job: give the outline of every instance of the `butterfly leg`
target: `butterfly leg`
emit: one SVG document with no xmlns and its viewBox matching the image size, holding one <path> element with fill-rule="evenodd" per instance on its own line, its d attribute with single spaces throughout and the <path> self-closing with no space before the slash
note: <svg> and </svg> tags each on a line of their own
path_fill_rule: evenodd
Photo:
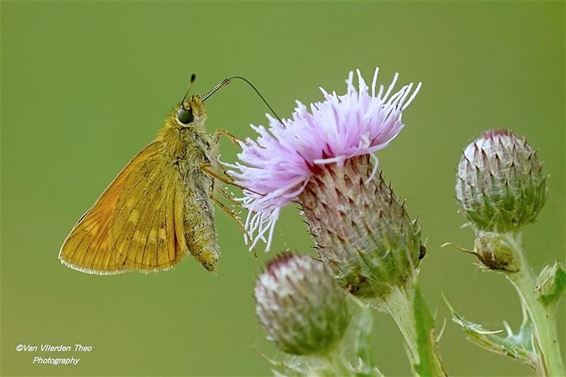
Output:
<svg viewBox="0 0 566 377">
<path fill-rule="evenodd" d="M 213 151 L 219 147 L 220 140 L 222 136 L 226 137 L 235 145 L 239 146 L 242 141 L 237 137 L 228 131 L 223 129 L 216 129 L 213 136 L 212 145 Z M 219 179 L 224 182 L 231 185 L 235 185 L 233 179 L 227 174 L 225 170 L 222 172 L 224 179 L 219 178 L 221 177 L 215 176 L 215 178 Z M 220 166 L 222 163 L 217 160 Z M 242 187 L 236 186 L 240 188 Z"/>
<path fill-rule="evenodd" d="M 245 227 L 241 220 L 235 212 L 230 208 L 220 201 L 214 196 L 215 192 L 219 192 L 223 197 L 227 199 L 231 202 L 241 207 L 241 203 L 237 201 L 225 190 L 221 188 L 216 188 L 214 192 L 212 193 L 211 198 L 215 204 L 229 215 L 232 219 L 236 221 L 241 228 L 244 234 L 247 234 Z M 235 183 L 233 179 L 225 174 L 223 175 L 215 171 L 211 165 L 205 163 L 200 166 L 201 170 L 206 174 L 227 184 L 232 185 L 244 190 L 245 188 Z M 252 250 L 254 257 L 258 257 L 255 249 Z"/>
<path fill-rule="evenodd" d="M 210 196 L 213 201 L 237 222 L 244 230 L 245 228 L 239 218 L 232 209 L 228 208 L 225 204 L 221 202 L 214 196 L 215 192 L 219 192 L 222 196 L 238 206 L 242 205 L 232 197 L 222 188 L 216 187 Z M 245 188 L 235 183 L 233 179 L 229 176 L 225 174 L 221 174 L 215 171 L 211 164 L 204 163 L 200 165 L 200 169 L 206 174 L 227 184 L 232 185 L 244 190 Z"/>
<path fill-rule="evenodd" d="M 212 144 L 215 146 L 220 142 L 220 138 L 223 136 L 228 138 L 232 143 L 239 146 L 242 141 L 237 137 L 228 131 L 223 129 L 216 129 L 214 133 L 213 138 Z"/>
<path fill-rule="evenodd" d="M 220 173 L 214 170 L 214 166 L 209 163 L 204 163 L 200 165 L 201 170 L 210 176 L 219 180 L 229 185 L 235 186 L 242 190 L 246 190 L 258 195 L 264 195 L 244 187 L 236 183 L 232 177 L 227 174 L 225 170 Z M 228 138 L 233 144 L 240 146 L 241 143 L 243 143 L 240 139 L 228 131 L 223 129 L 216 129 L 214 135 L 213 134 L 212 148 L 215 149 L 218 147 L 221 137 L 224 136 Z"/>
<path fill-rule="evenodd" d="M 214 167 L 209 163 L 202 163 L 199 167 L 203 172 L 211 177 L 216 179 L 227 184 L 238 188 L 242 190 L 248 191 L 261 196 L 265 195 L 245 187 L 235 182 L 233 178 L 228 175 L 224 172 L 220 173 L 214 170 Z"/>
<path fill-rule="evenodd" d="M 220 208 L 234 220 L 240 227 L 243 233 L 247 234 L 245 226 L 236 212 L 231 208 L 226 205 L 216 198 L 214 194 L 210 197 L 216 205 Z M 223 190 L 219 190 L 221 195 L 233 202 L 240 205 L 240 203 L 231 198 L 229 194 Z M 249 251 L 253 252 L 253 256 L 257 258 L 257 254 L 255 248 Z"/>
<path fill-rule="evenodd" d="M 241 207 L 241 202 L 237 200 L 227 191 L 223 189 L 218 189 L 219 193 L 226 199 L 229 201 L 234 205 Z"/>
<path fill-rule="evenodd" d="M 225 172 L 221 173 L 215 171 L 214 167 L 209 163 L 201 163 L 200 166 L 201 171 L 213 178 L 230 185 L 240 188 L 241 190 L 245 190 L 245 187 L 242 186 L 236 183 L 233 178 L 226 174 Z"/>
<path fill-rule="evenodd" d="M 216 205 L 220 208 L 228 215 L 240 226 L 244 233 L 246 232 L 245 227 L 237 213 L 231 208 L 222 202 L 212 194 L 211 198 Z"/>
</svg>

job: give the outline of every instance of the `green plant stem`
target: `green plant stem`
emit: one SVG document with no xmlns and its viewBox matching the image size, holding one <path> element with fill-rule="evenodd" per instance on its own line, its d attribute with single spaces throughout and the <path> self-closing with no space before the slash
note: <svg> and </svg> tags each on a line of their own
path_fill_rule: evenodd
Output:
<svg viewBox="0 0 566 377">
<path fill-rule="evenodd" d="M 539 298 L 536 289 L 536 278 L 526 259 L 522 248 L 521 237 L 519 234 L 506 234 L 507 241 L 512 248 L 517 259 L 518 267 L 518 272 L 505 273 L 507 277 L 516 289 L 521 299 L 521 303 L 531 319 L 534 335 L 536 341 L 535 350 L 539 356 L 539 374 L 545 376 L 553 377 L 566 376 L 561 356 L 559 344 L 556 329 L 556 319 L 553 309 L 547 309 Z"/>
<path fill-rule="evenodd" d="M 318 359 L 319 363 L 323 366 L 321 375 L 331 377 L 354 377 L 355 375 L 352 370 L 348 368 L 348 364 L 342 355 L 341 346 L 338 345 L 332 349 L 325 354 L 316 356 L 313 357 Z"/>
<path fill-rule="evenodd" d="M 407 353 L 412 365 L 413 372 L 418 376 L 446 376 L 446 372 L 444 371 L 434 335 L 434 320 L 426 304 L 421 295 L 416 280 L 416 276 L 403 288 L 395 287 L 385 299 L 383 303 L 386 311 L 390 314 L 398 326 L 401 332 L 406 344 Z"/>
<path fill-rule="evenodd" d="M 328 364 L 329 368 L 332 372 L 328 375 L 333 376 L 342 376 L 346 377 L 349 376 L 353 376 L 352 371 L 348 369 L 345 365 L 340 353 L 335 351 L 326 355 L 326 361 Z"/>
</svg>

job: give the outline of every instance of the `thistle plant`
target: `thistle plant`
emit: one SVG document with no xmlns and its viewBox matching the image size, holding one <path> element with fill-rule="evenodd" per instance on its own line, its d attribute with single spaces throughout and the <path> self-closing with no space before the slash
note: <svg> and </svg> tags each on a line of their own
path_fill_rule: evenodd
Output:
<svg viewBox="0 0 566 377">
<path fill-rule="evenodd" d="M 409 84 L 394 92 L 397 76 L 386 90 L 384 86 L 377 87 L 378 70 L 376 69 L 370 90 L 358 70 L 358 89 L 353 85 L 353 71 L 346 80 L 347 92 L 342 96 L 322 90 L 324 101 L 305 106 L 299 102 L 291 119 L 281 121 L 270 117 L 269 128 L 252 126 L 260 136 L 256 140 L 248 139 L 241 144 L 242 151 L 236 164 L 231 164 L 229 173 L 244 190 L 243 205 L 250 211 L 245 223 L 252 248 L 262 239 L 270 247 L 274 228 L 281 208 L 292 202 L 299 202 L 320 259 L 333 274 L 340 286 L 352 295 L 391 315 L 401 330 L 414 373 L 421 376 L 440 376 L 445 375 L 438 352 L 434 332 L 434 321 L 425 302 L 420 294 L 417 281 L 420 262 L 426 250 L 421 240 L 420 227 L 409 216 L 402 201 L 396 196 L 379 171 L 375 153 L 389 144 L 403 128 L 402 113 L 411 103 L 421 87 Z"/>
<path fill-rule="evenodd" d="M 390 314 L 400 329 L 414 376 L 445 376 L 434 328 L 435 321 L 419 289 L 418 274 L 427 250 L 423 244 L 420 225 L 410 217 L 403 201 L 399 199 L 379 168 L 376 153 L 390 143 L 404 127 L 402 116 L 419 91 L 420 85 L 407 84 L 396 91 L 397 74 L 388 88 L 377 86 L 378 69 L 369 88 L 358 70 L 356 89 L 353 72 L 348 76 L 346 93 L 341 96 L 321 89 L 325 100 L 306 106 L 299 102 L 291 118 L 282 120 L 269 117 L 269 126 L 252 126 L 259 136 L 240 143 L 239 161 L 228 165 L 228 173 L 244 191 L 242 205 L 249 210 L 245 223 L 250 250 L 263 240 L 269 251 L 280 210 L 291 203 L 298 204 L 313 240 L 318 259 L 296 254 L 284 254 L 272 260 L 258 279 L 255 291 L 258 317 L 270 340 L 286 355 L 281 362 L 270 360 L 277 374 L 304 376 L 380 376 L 368 343 L 372 320 L 368 307 Z M 476 238 L 473 252 L 486 269 L 500 272 L 510 280 L 521 297 L 524 319 L 519 331 L 515 334 L 506 323 L 507 337 L 502 337 L 466 320 L 452 310 L 453 318 L 478 345 L 523 361 L 544 376 L 565 376 L 556 333 L 555 308 L 566 286 L 566 272 L 562 264 L 547 265 L 537 279 L 527 262 L 521 246 L 521 233 L 525 226 L 535 221 L 546 199 L 546 178 L 533 148 L 522 138 L 507 130 L 492 130 L 484 133 L 466 148 L 459 163 L 456 193 L 465 215 L 475 229 Z"/>
<path fill-rule="evenodd" d="M 525 139 L 508 130 L 489 130 L 482 134 L 466 147 L 458 165 L 456 194 L 463 211 L 475 230 L 476 238 L 473 252 L 486 269 L 500 272 L 512 283 L 520 297 L 524 316 L 523 323 L 518 333 L 514 334 L 506 323 L 507 336 L 503 338 L 484 330 L 481 326 L 467 321 L 452 310 L 454 321 L 464 328 L 470 339 L 487 349 L 507 355 L 519 360 L 537 370 L 537 374 L 543 376 L 562 376 L 566 375 L 561 357 L 556 329 L 556 305 L 566 287 L 566 272 L 563 264 L 555 263 L 545 267 L 537 278 L 527 260 L 521 243 L 522 231 L 529 224 L 535 221 L 546 200 L 546 179 L 535 151 Z"/>
</svg>

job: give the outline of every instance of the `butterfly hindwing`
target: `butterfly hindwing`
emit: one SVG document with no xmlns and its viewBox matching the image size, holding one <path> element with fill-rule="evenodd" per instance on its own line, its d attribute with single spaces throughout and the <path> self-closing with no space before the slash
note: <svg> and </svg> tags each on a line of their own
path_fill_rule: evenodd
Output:
<svg viewBox="0 0 566 377">
<path fill-rule="evenodd" d="M 179 174 L 169 160 L 163 157 L 162 142 L 156 141 L 137 154 L 119 174 L 87 213 L 79 220 L 62 246 L 59 257 L 68 266 L 87 273 L 110 274 L 131 270 L 152 271 L 170 268 L 179 262 L 187 252 L 184 234 L 183 218 L 176 205 L 182 193 Z"/>
</svg>

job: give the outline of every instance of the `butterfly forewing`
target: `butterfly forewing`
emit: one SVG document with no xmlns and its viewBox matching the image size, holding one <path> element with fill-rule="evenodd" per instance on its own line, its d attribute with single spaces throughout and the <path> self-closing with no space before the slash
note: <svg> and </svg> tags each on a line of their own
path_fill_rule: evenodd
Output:
<svg viewBox="0 0 566 377">
<path fill-rule="evenodd" d="M 183 214 L 177 209 L 182 206 L 176 205 L 182 196 L 180 178 L 171 161 L 163 157 L 163 143 L 157 140 L 140 152 L 120 173 L 88 212 L 79 220 L 62 246 L 59 257 L 67 265 L 82 272 L 109 274 L 131 270 L 152 271 L 171 268 L 187 254 L 187 248 L 184 237 Z"/>
</svg>

